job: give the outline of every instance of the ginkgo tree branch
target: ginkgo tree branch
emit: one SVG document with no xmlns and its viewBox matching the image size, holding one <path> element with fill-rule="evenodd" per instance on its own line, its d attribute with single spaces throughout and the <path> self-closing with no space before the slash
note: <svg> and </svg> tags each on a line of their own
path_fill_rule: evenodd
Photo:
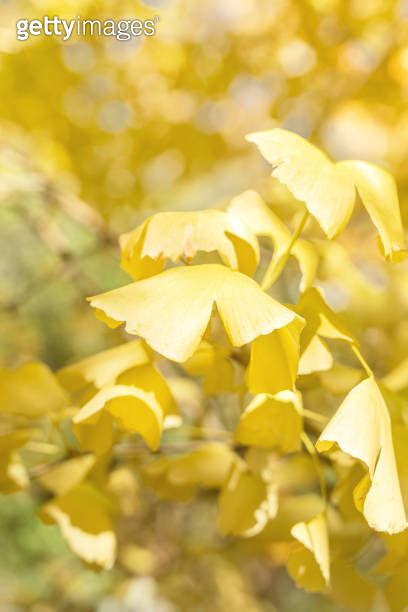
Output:
<svg viewBox="0 0 408 612">
<path fill-rule="evenodd" d="M 300 236 L 309 217 L 309 213 L 306 209 L 292 237 L 284 254 L 277 261 L 273 256 L 271 259 L 265 273 L 261 284 L 261 288 L 267 291 L 279 277 L 286 265 L 296 242 Z"/>
</svg>

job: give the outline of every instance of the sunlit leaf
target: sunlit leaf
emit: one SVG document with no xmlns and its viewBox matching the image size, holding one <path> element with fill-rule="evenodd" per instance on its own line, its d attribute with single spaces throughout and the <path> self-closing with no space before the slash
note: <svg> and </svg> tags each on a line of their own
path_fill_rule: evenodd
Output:
<svg viewBox="0 0 408 612">
<path fill-rule="evenodd" d="M 251 134 L 246 138 L 258 146 L 262 154 L 273 167 L 272 174 L 287 187 L 297 199 L 305 203 L 309 211 L 317 220 L 328 237 L 332 238 L 344 229 L 350 218 L 353 210 L 357 189 L 368 212 L 379 233 L 385 256 L 391 259 L 400 257 L 405 245 L 395 181 L 385 170 L 367 162 L 349 161 L 334 163 L 317 148 L 295 133 L 281 129 L 272 130 Z"/>
<path fill-rule="evenodd" d="M 261 290 L 255 281 L 240 273 L 231 270 L 225 266 L 209 264 L 171 269 L 158 275 L 94 297 L 90 298 L 91 306 L 102 311 L 111 319 L 117 322 L 126 322 L 125 330 L 129 333 L 139 335 L 146 340 L 151 347 L 163 355 L 176 361 L 184 361 L 193 354 L 200 342 L 208 325 L 215 304 L 231 343 L 235 346 L 242 346 L 257 337 L 288 325 L 296 317 L 294 313 L 274 300 Z"/>
<path fill-rule="evenodd" d="M 255 235 L 269 237 L 272 241 L 274 249 L 273 256 L 275 268 L 286 254 L 292 237 L 290 231 L 280 219 L 265 203 L 258 193 L 252 190 L 248 190 L 232 199 L 228 207 L 228 211 L 246 224 Z M 302 275 L 300 290 L 305 291 L 313 283 L 316 273 L 318 262 L 317 252 L 311 243 L 299 238 L 292 247 L 291 252 L 298 262 Z"/>
<path fill-rule="evenodd" d="M 390 417 L 386 405 L 379 389 L 373 378 L 369 377 L 360 383 L 349 393 L 336 413 L 322 433 L 316 445 L 320 452 L 327 451 L 337 446 L 346 453 L 363 462 L 369 471 L 355 489 L 354 496 L 357 507 L 362 511 L 369 525 L 375 530 L 396 533 L 404 530 L 407 524 L 397 471 L 392 438 Z"/>
<path fill-rule="evenodd" d="M 150 357 L 142 342 L 135 340 L 98 353 L 73 364 L 60 369 L 57 373 L 58 380 L 69 392 L 78 392 L 89 384 L 93 385 L 98 389 L 109 384 L 114 384 L 119 374 L 132 367 L 146 364 L 150 361 Z"/>
<path fill-rule="evenodd" d="M 234 269 L 250 275 L 254 274 L 259 258 L 259 249 L 257 240 L 244 223 L 222 211 L 208 209 L 201 211 L 175 212 L 161 212 L 150 217 L 137 229 L 121 236 L 120 242 L 122 254 L 121 265 L 136 281 L 158 273 L 163 269 L 167 259 L 174 262 L 182 258 L 187 262 L 192 260 L 199 251 L 218 253 L 223 263 Z"/>
</svg>

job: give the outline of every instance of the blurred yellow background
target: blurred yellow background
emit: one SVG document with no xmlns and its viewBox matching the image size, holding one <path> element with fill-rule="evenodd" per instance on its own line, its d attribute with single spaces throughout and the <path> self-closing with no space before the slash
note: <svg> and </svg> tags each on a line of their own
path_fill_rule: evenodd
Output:
<svg viewBox="0 0 408 612">
<path fill-rule="evenodd" d="M 408 220 L 408 8 L 407 0 L 121 0 L 1 0 L 0 5 L 0 313 L 2 336 L 0 359 L 4 365 L 16 365 L 37 357 L 54 367 L 115 344 L 119 337 L 95 320 L 83 298 L 126 282 L 127 276 L 117 268 L 117 234 L 131 229 L 153 211 L 197 209 L 222 206 L 243 189 L 258 189 L 285 219 L 296 206 L 287 191 L 269 178 L 270 169 L 244 137 L 250 131 L 282 126 L 311 139 L 335 159 L 357 158 L 377 162 L 397 178 L 404 225 Z M 34 520 L 28 499 L 19 496 L 1 502 L 0 610 L 10 611 L 91 610 L 157 612 L 223 610 L 348 610 L 317 597 L 298 593 L 279 569 L 271 577 L 257 557 L 234 543 L 221 550 L 205 499 L 182 509 L 171 507 L 172 522 L 166 525 L 166 504 L 139 509 L 146 532 L 141 539 L 149 544 L 134 545 L 123 553 L 121 569 L 95 575 L 70 556 L 57 533 Z M 388 270 L 381 261 L 369 223 L 358 209 L 338 245 L 321 245 L 320 281 L 336 309 L 354 311 L 351 322 L 379 373 L 383 376 L 404 358 L 408 341 L 408 321 L 397 318 L 408 309 L 407 264 Z M 74 37 L 68 41 L 42 36 L 17 42 L 15 24 L 19 18 L 40 18 L 44 15 L 106 19 L 159 17 L 156 36 L 124 42 L 105 37 Z M 157 564 L 161 567 L 160 592 L 153 578 Z"/>
</svg>

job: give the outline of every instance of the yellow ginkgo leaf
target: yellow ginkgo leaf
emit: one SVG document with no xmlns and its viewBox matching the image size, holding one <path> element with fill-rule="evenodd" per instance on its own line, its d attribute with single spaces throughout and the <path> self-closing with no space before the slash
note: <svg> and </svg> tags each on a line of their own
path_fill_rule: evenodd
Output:
<svg viewBox="0 0 408 612">
<path fill-rule="evenodd" d="M 291 232 L 280 219 L 266 204 L 258 193 L 253 190 L 248 190 L 232 199 L 227 209 L 230 213 L 243 221 L 256 236 L 264 236 L 271 239 L 274 247 L 273 259 L 275 263 L 273 267 L 277 269 L 281 260 L 285 257 L 292 238 Z M 292 247 L 291 252 L 298 261 L 302 276 L 299 290 L 304 291 L 313 283 L 316 273 L 318 262 L 318 256 L 316 250 L 311 243 L 303 239 L 298 239 Z"/>
<path fill-rule="evenodd" d="M 15 430 L 10 432 L 0 435 L 0 492 L 4 494 L 16 492 L 26 487 L 29 483 L 28 473 L 25 467 L 16 451 L 30 440 L 32 433 L 30 430 Z"/>
<path fill-rule="evenodd" d="M 127 370 L 136 366 L 143 365 L 150 362 L 150 357 L 143 343 L 139 340 L 135 340 L 98 353 L 73 364 L 60 369 L 57 373 L 57 377 L 60 383 L 69 391 L 74 393 L 80 391 L 85 387 L 90 384 L 99 389 L 109 384 L 114 384 L 119 374 Z"/>
<path fill-rule="evenodd" d="M 379 233 L 385 256 L 390 259 L 398 259 L 405 248 L 404 237 L 395 182 L 393 178 L 384 170 L 368 162 L 348 161 L 334 163 L 317 148 L 295 133 L 281 129 L 272 130 L 250 134 L 246 139 L 256 144 L 264 157 L 273 167 L 272 174 L 289 189 L 296 198 L 305 203 L 309 211 L 317 220 L 328 237 L 332 238 L 342 231 L 348 222 L 353 210 L 357 190 L 369 214 Z"/>
<path fill-rule="evenodd" d="M 251 275 L 255 272 L 259 259 L 259 247 L 255 237 L 243 222 L 223 211 L 209 209 L 201 211 L 175 212 L 160 212 L 150 217 L 137 229 L 121 236 L 120 241 L 122 256 L 121 265 L 136 281 L 158 273 L 163 269 L 166 259 L 174 262 L 180 259 L 190 262 L 199 251 L 218 253 L 223 263 L 235 270 Z"/>
<path fill-rule="evenodd" d="M 245 537 L 251 537 L 260 533 L 265 527 L 269 520 L 275 517 L 278 510 L 278 504 L 277 489 L 272 483 L 266 482 L 258 475 L 251 472 L 243 462 L 237 462 L 232 469 L 229 478 L 224 485 L 219 497 L 218 514 L 218 526 L 221 533 L 225 535 L 239 535 Z"/>
<path fill-rule="evenodd" d="M 287 562 L 287 567 L 290 574 L 293 578 L 298 586 L 312 592 L 319 591 L 323 591 L 328 585 L 330 581 L 330 567 L 329 542 L 326 519 L 324 513 L 320 513 L 315 517 L 307 522 L 296 523 L 291 530 L 291 534 L 300 543 L 291 553 Z"/>
<path fill-rule="evenodd" d="M 316 335 L 329 339 L 336 339 L 343 340 L 351 344 L 357 344 L 357 342 L 343 323 L 338 315 L 329 307 L 325 301 L 322 290 L 314 287 L 303 293 L 297 306 L 296 311 L 306 322 L 301 338 L 301 355 L 303 355 L 310 343 Z"/>
<path fill-rule="evenodd" d="M 32 418 L 38 418 L 55 411 L 61 410 L 68 405 L 68 397 L 49 368 L 41 362 L 31 362 L 14 369 L 0 368 L 0 413 L 20 415 Z"/>
<path fill-rule="evenodd" d="M 120 385 L 102 388 L 73 418 L 74 424 L 92 424 L 97 423 L 104 412 L 108 412 L 126 431 L 139 433 L 152 450 L 156 450 L 159 444 L 163 426 L 163 412 L 153 393 L 147 392 L 132 386 Z"/>
<path fill-rule="evenodd" d="M 237 456 L 225 445 L 220 443 L 206 443 L 196 450 L 175 457 L 164 456 L 143 467 L 143 473 L 144 481 L 160 496 L 167 499 L 187 500 L 194 496 L 199 486 L 208 489 L 221 487 L 229 474 L 233 462 Z"/>
<path fill-rule="evenodd" d="M 105 569 L 110 569 L 113 565 L 116 555 L 116 537 L 113 530 L 109 503 L 106 497 L 92 485 L 88 483 L 82 483 L 64 495 L 56 498 L 42 508 L 40 515 L 44 522 L 54 522 L 58 524 L 64 538 L 72 550 L 76 554 L 88 564 L 100 566 Z"/>
<path fill-rule="evenodd" d="M 46 472 L 38 477 L 38 481 L 47 489 L 57 495 L 63 495 L 82 482 L 95 464 L 95 457 L 90 454 L 69 459 L 52 467 Z"/>
<path fill-rule="evenodd" d="M 110 413 L 106 412 L 102 412 L 97 422 L 90 422 L 84 421 L 76 423 L 73 423 L 73 431 L 79 443 L 80 449 L 85 452 L 94 453 L 97 458 L 111 450 L 114 440 L 114 433 L 112 427 L 112 417 Z"/>
<path fill-rule="evenodd" d="M 391 426 L 388 410 L 381 393 L 373 378 L 369 377 L 352 389 L 318 439 L 316 446 L 321 453 L 337 447 L 354 458 L 360 460 L 367 467 L 368 473 L 357 486 L 354 492 L 355 505 L 362 511 L 369 525 L 377 531 L 385 531 L 389 533 L 397 533 L 407 528 L 407 522 L 399 482 L 392 439 Z"/>
<path fill-rule="evenodd" d="M 311 340 L 304 350 L 299 361 L 298 375 L 307 375 L 316 372 L 323 372 L 329 370 L 333 367 L 334 360 L 332 355 L 326 344 L 318 335 L 314 335 Z"/>
<path fill-rule="evenodd" d="M 197 350 L 183 365 L 185 369 L 190 375 L 202 377 L 204 390 L 206 394 L 211 395 L 236 391 L 238 386 L 238 364 L 234 363 L 230 356 L 230 350 L 226 347 L 221 345 L 211 344 L 206 341 L 202 341 Z"/>
<path fill-rule="evenodd" d="M 299 356 L 299 339 L 304 323 L 302 319 L 296 318 L 287 326 L 256 338 L 251 346 L 250 360 L 247 372 L 247 383 L 250 393 L 268 393 L 273 395 L 284 390 L 294 390 L 298 370 Z"/>
<path fill-rule="evenodd" d="M 165 416 L 170 415 L 177 415 L 178 411 L 169 387 L 165 379 L 155 365 L 148 363 L 130 369 L 125 371 L 119 375 L 116 381 L 118 385 L 132 385 L 147 392 L 153 393 Z"/>
<path fill-rule="evenodd" d="M 218 264 L 207 264 L 188 267 L 180 267 L 168 270 L 158 275 L 94 297 L 90 298 L 91 306 L 102 311 L 110 319 L 117 322 L 126 322 L 125 331 L 143 337 L 153 349 L 172 360 L 182 362 L 188 359 L 194 352 L 198 346 L 210 321 L 212 311 L 215 304 L 231 343 L 235 346 L 241 346 L 250 342 L 255 338 L 286 326 L 296 318 L 296 314 L 279 303 L 263 292 L 255 281 L 240 273 Z"/>
<path fill-rule="evenodd" d="M 241 416 L 235 434 L 235 440 L 239 443 L 255 447 L 270 448 L 276 448 L 285 453 L 297 451 L 300 447 L 300 436 L 302 428 L 301 403 L 301 395 L 289 391 L 283 391 L 275 395 L 261 394 L 254 397 Z"/>
</svg>

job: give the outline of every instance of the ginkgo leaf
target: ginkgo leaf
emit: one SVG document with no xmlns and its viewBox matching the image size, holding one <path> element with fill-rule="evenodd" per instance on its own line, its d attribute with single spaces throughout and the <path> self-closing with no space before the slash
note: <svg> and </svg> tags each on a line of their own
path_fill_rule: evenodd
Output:
<svg viewBox="0 0 408 612">
<path fill-rule="evenodd" d="M 260 533 L 264 528 L 269 520 L 275 517 L 278 510 L 278 502 L 276 486 L 263 480 L 260 476 L 249 471 L 243 462 L 237 462 L 232 469 L 229 478 L 224 485 L 219 497 L 218 510 L 218 526 L 221 533 L 225 535 L 239 535 L 245 537 L 251 537 Z"/>
<path fill-rule="evenodd" d="M 286 326 L 296 318 L 296 314 L 280 304 L 263 292 L 255 281 L 240 273 L 218 264 L 207 264 L 188 267 L 180 267 L 168 270 L 158 275 L 94 297 L 90 298 L 91 306 L 104 312 L 105 316 L 117 322 L 126 322 L 126 332 L 142 336 L 153 349 L 172 360 L 182 362 L 188 359 L 197 348 L 209 323 L 215 304 L 230 341 L 235 346 L 241 346 L 250 342 L 255 338 Z"/>
<path fill-rule="evenodd" d="M 255 237 L 244 223 L 222 211 L 209 209 L 201 211 L 175 212 L 160 212 L 148 218 L 141 226 L 130 232 L 121 236 L 120 241 L 122 256 L 121 265 L 136 281 L 158 273 L 163 269 L 166 259 L 175 262 L 181 258 L 190 263 L 198 251 L 218 253 L 223 263 L 250 276 L 255 272 L 259 259 L 259 247 Z"/>
<path fill-rule="evenodd" d="M 38 480 L 43 486 L 56 495 L 63 495 L 82 482 L 95 464 L 95 457 L 89 454 L 69 459 L 50 468 L 47 472 L 39 476 Z"/>
<path fill-rule="evenodd" d="M 54 522 L 58 524 L 65 539 L 72 550 L 76 554 L 88 564 L 100 566 L 105 569 L 110 569 L 113 565 L 116 555 L 116 539 L 111 520 L 109 503 L 106 497 L 92 485 L 88 483 L 82 483 L 65 495 L 55 498 L 41 509 L 40 516 L 45 522 Z"/>
<path fill-rule="evenodd" d="M 93 424 L 98 422 L 103 412 L 108 412 L 113 418 L 117 420 L 124 429 L 130 432 L 139 433 L 152 450 L 156 450 L 159 445 L 163 424 L 163 412 L 153 393 L 144 391 L 133 386 L 115 385 L 115 386 L 102 388 L 73 418 L 73 424 L 89 423 Z"/>
<path fill-rule="evenodd" d="M 221 487 L 229 473 L 236 456 L 226 445 L 219 443 L 207 443 L 195 450 L 175 457 L 165 456 L 143 467 L 143 476 L 145 481 L 157 494 L 166 499 L 172 499 L 187 500 L 194 496 L 199 486 L 208 489 Z"/>
<path fill-rule="evenodd" d="M 116 381 L 118 385 L 132 385 L 147 392 L 153 393 L 165 416 L 170 415 L 177 415 L 178 411 L 169 387 L 165 379 L 157 368 L 152 363 L 148 363 L 130 369 L 125 371 L 119 375 Z"/>
<path fill-rule="evenodd" d="M 126 370 L 136 366 L 143 365 L 150 362 L 150 356 L 143 343 L 139 340 L 134 340 L 96 354 L 61 369 L 57 373 L 57 377 L 60 383 L 69 391 L 74 393 L 80 391 L 89 384 L 93 384 L 96 389 L 100 389 L 109 384 L 114 384 L 118 376 Z"/>
<path fill-rule="evenodd" d="M 275 395 L 261 394 L 254 397 L 241 416 L 234 437 L 237 442 L 250 446 L 266 448 L 276 448 L 285 453 L 293 452 L 300 449 L 300 436 L 302 428 L 301 403 L 301 395 L 288 391 L 283 391 Z"/>
<path fill-rule="evenodd" d="M 406 251 L 403 228 L 401 219 L 399 202 L 396 183 L 392 175 L 380 167 L 364 161 L 351 161 L 344 161 L 339 164 L 345 169 L 352 180 L 363 203 L 370 217 L 378 232 L 381 246 L 386 258 L 396 261 L 403 259 Z"/>
<path fill-rule="evenodd" d="M 396 464 L 391 429 L 391 424 L 388 410 L 381 393 L 373 378 L 369 377 L 352 389 L 318 439 L 316 446 L 320 453 L 337 447 L 354 458 L 360 460 L 366 466 L 368 473 L 357 486 L 354 492 L 355 505 L 362 511 L 369 525 L 377 531 L 385 531 L 392 534 L 402 531 L 407 527 L 406 517 L 402 499 Z"/>
<path fill-rule="evenodd" d="M 232 199 L 227 209 L 230 213 L 243 221 L 256 236 L 264 236 L 271 239 L 274 247 L 273 259 L 275 268 L 279 266 L 281 259 L 285 257 L 292 238 L 291 232 L 280 219 L 266 204 L 258 193 L 253 190 L 248 190 Z M 298 239 L 292 247 L 291 254 L 297 259 L 302 275 L 300 290 L 305 291 L 314 281 L 318 264 L 318 253 L 311 243 L 303 239 Z"/>
<path fill-rule="evenodd" d="M 330 566 L 329 541 L 326 520 L 324 513 L 320 513 L 315 517 L 307 522 L 296 523 L 291 530 L 291 534 L 300 544 L 291 553 L 287 562 L 287 567 L 290 574 L 293 578 L 298 586 L 304 588 L 309 591 L 322 591 L 327 587 L 330 581 Z"/>
<path fill-rule="evenodd" d="M 295 133 L 281 129 L 272 130 L 251 134 L 246 138 L 257 145 L 261 153 L 273 167 L 272 174 L 289 189 L 296 198 L 305 203 L 308 210 L 317 220 L 328 237 L 332 238 L 344 229 L 352 214 L 357 190 L 374 224 L 379 232 L 385 256 L 390 259 L 398 259 L 405 248 L 404 238 L 397 193 L 394 179 L 384 170 L 368 162 L 348 161 L 334 163 L 317 148 Z"/>
<path fill-rule="evenodd" d="M 207 395 L 211 395 L 236 391 L 238 387 L 238 364 L 234 363 L 230 356 L 230 351 L 227 347 L 220 345 L 202 341 L 195 352 L 183 365 L 184 369 L 192 376 L 202 377 L 204 390 Z"/>
<path fill-rule="evenodd" d="M 287 326 L 265 335 L 260 336 L 254 340 L 251 346 L 250 360 L 247 372 L 247 383 L 250 393 L 268 393 L 273 395 L 284 390 L 294 390 L 298 370 L 299 356 L 299 339 L 304 323 L 302 319 L 296 318 Z"/>
<path fill-rule="evenodd" d="M 16 492 L 26 487 L 29 483 L 28 473 L 25 467 L 16 451 L 30 440 L 32 433 L 30 430 L 15 430 L 0 435 L 0 490 L 2 494 Z"/>
<path fill-rule="evenodd" d="M 81 421 L 72 425 L 73 431 L 79 443 L 80 449 L 85 452 L 93 453 L 97 458 L 111 450 L 114 440 L 114 434 L 112 426 L 112 415 L 107 412 L 102 412 L 97 421 Z"/>
<path fill-rule="evenodd" d="M 45 364 L 38 362 L 31 362 L 14 369 L 0 368 L 0 413 L 20 415 L 32 418 L 38 418 L 55 411 L 61 410 L 68 405 L 68 397 L 49 368 Z"/>
<path fill-rule="evenodd" d="M 323 372 L 329 370 L 333 367 L 334 360 L 332 355 L 326 344 L 318 335 L 314 335 L 311 340 L 304 350 L 299 361 L 298 374 L 301 375 L 307 375 L 316 372 Z"/>
<path fill-rule="evenodd" d="M 306 322 L 301 338 L 301 355 L 303 355 L 310 343 L 316 335 L 329 339 L 334 339 L 343 340 L 351 344 L 357 344 L 357 342 L 344 324 L 339 316 L 329 307 L 324 298 L 322 290 L 314 287 L 309 289 L 301 295 L 296 311 Z"/>
</svg>

